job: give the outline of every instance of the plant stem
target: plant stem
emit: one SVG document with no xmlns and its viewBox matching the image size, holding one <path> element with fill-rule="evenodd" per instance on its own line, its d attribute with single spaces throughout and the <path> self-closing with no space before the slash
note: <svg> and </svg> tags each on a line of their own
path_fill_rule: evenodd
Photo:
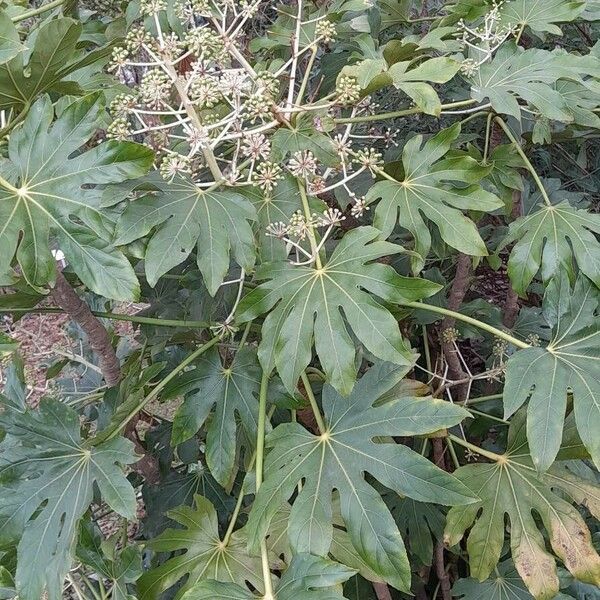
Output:
<svg viewBox="0 0 600 600">
<path fill-rule="evenodd" d="M 493 415 L 488 414 L 471 408 L 467 408 L 468 411 L 478 416 L 484 417 L 497 422 L 501 423 L 505 425 L 510 425 L 509 421 L 500 418 Z"/>
<path fill-rule="evenodd" d="M 325 433 L 327 430 L 320 411 L 309 379 L 304 371 L 301 375 L 301 379 L 307 394 L 312 410 L 314 414 L 317 425 L 321 434 Z"/>
<path fill-rule="evenodd" d="M 487 161 L 489 151 L 491 134 L 491 126 L 493 118 L 493 113 L 489 113 L 487 119 L 486 127 L 485 142 L 483 157 L 483 163 L 485 164 Z"/>
<path fill-rule="evenodd" d="M 508 127 L 500 117 L 495 117 L 495 122 L 499 124 L 521 157 L 532 176 L 547 206 L 552 207 L 552 203 L 538 174 L 520 145 Z"/>
<path fill-rule="evenodd" d="M 459 402 L 456 404 L 463 404 L 470 405 L 482 403 L 493 400 L 502 399 L 504 394 L 500 393 L 499 394 L 495 394 L 481 397 L 473 399 L 469 399 L 464 402 Z"/>
<path fill-rule="evenodd" d="M 453 444 L 452 440 L 448 439 L 447 440 L 447 444 L 449 452 L 452 458 L 453 463 L 456 469 L 460 468 L 460 463 Z"/>
<path fill-rule="evenodd" d="M 30 10 L 11 18 L 12 23 L 16 23 L 38 15 L 58 7 L 62 5 L 66 0 L 54 0 L 46 4 L 41 6 L 35 9 Z"/>
<path fill-rule="evenodd" d="M 310 57 L 307 64 L 305 73 L 297 96 L 296 103 L 298 105 L 300 105 L 302 101 L 305 92 L 310 78 L 310 74 L 312 70 L 315 60 L 317 53 L 317 48 L 316 46 L 312 48 Z"/>
<path fill-rule="evenodd" d="M 260 387 L 259 398 L 259 406 L 258 425 L 256 449 L 256 492 L 258 492 L 263 481 L 264 457 L 265 430 L 266 420 L 266 408 L 268 387 L 269 375 L 267 371 L 263 371 Z M 272 586 L 271 575 L 266 541 L 263 537 L 260 544 L 262 569 L 265 591 L 264 598 L 273 600 L 274 596 Z"/>
<path fill-rule="evenodd" d="M 470 324 L 476 327 L 510 343 L 521 349 L 531 348 L 530 345 L 501 330 L 494 327 L 483 322 L 458 312 L 453 311 L 440 307 L 419 302 L 401 302 L 400 305 L 415 309 L 420 309 L 450 317 Z"/>
<path fill-rule="evenodd" d="M 91 310 L 92 314 L 95 316 L 112 320 L 122 321 L 143 324 L 158 326 L 196 328 L 201 329 L 209 327 L 210 323 L 199 321 L 192 321 L 165 319 L 147 317 L 133 316 L 109 312 Z M 65 314 L 61 308 L 48 307 L 46 308 L 14 308 L 6 309 L 0 308 L 0 314 L 8 314 L 12 313 L 23 314 Z"/>
<path fill-rule="evenodd" d="M 338 124 L 351 123 L 357 123 L 370 122 L 407 116 L 418 114 L 424 112 L 418 107 L 413 107 L 413 108 L 378 114 L 334 119 L 334 123 Z M 445 110 L 470 106 L 478 102 L 474 99 L 470 99 L 446 104 L 441 106 L 441 111 Z"/>
<path fill-rule="evenodd" d="M 240 490 L 237 501 L 229 523 L 228 528 L 223 538 L 222 543 L 225 546 L 227 546 L 233 533 L 236 522 L 240 512 L 243 500 L 245 494 L 243 484 Z"/>
<path fill-rule="evenodd" d="M 311 223 L 312 217 L 304 183 L 298 179 L 298 186 L 301 198 L 305 218 L 308 225 L 308 236 L 312 252 L 315 258 L 315 264 L 317 269 L 321 269 L 322 265 L 315 236 L 314 229 Z"/>
<path fill-rule="evenodd" d="M 28 113 L 30 106 L 29 102 L 27 102 L 17 116 L 12 119 L 4 128 L 0 129 L 0 139 L 4 138 L 7 135 L 11 132 L 14 127 L 24 120 Z"/>
<path fill-rule="evenodd" d="M 460 445 L 478 454 L 496 462 L 506 462 L 506 457 L 484 449 L 461 438 L 452 434 L 449 434 L 447 439 Z"/>
</svg>

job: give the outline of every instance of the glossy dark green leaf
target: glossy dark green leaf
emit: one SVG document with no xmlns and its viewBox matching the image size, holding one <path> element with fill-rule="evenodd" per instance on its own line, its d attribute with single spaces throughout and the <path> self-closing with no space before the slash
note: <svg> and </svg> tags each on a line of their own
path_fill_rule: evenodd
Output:
<svg viewBox="0 0 600 600">
<path fill-rule="evenodd" d="M 149 548 L 157 552 L 179 552 L 159 566 L 153 568 L 144 574 L 138 581 L 139 600 L 148 600 L 159 598 L 161 593 L 174 585 L 184 577 L 188 576 L 185 582 L 179 589 L 176 597 L 180 598 L 187 590 L 203 580 L 212 579 L 225 583 L 235 583 L 243 586 L 247 582 L 259 591 L 263 591 L 263 585 L 260 556 L 247 552 L 247 538 L 245 529 L 240 529 L 234 532 L 226 545 L 220 539 L 218 527 L 217 514 L 212 504 L 202 496 L 196 495 L 194 508 L 182 506 L 168 512 L 168 516 L 183 528 L 167 529 L 158 537 L 148 543 Z"/>
<path fill-rule="evenodd" d="M 26 52 L 21 52 L 0 66 L 0 110 L 15 108 L 19 110 L 31 104 L 39 95 L 53 90 L 60 85 L 60 91 L 64 94 L 82 94 L 82 88 L 73 81 L 60 83 L 68 75 L 110 54 L 110 47 L 106 46 L 86 53 L 78 48 L 82 31 L 82 24 L 70 18 L 59 18 L 48 21 L 35 31 L 32 52 L 26 58 Z"/>
<path fill-rule="evenodd" d="M 102 97 L 91 95 L 73 103 L 53 122 L 53 108 L 49 97 L 43 97 L 32 107 L 25 121 L 10 137 L 9 160 L 0 164 L 0 274 L 7 272 L 15 254 L 24 276 L 31 286 L 53 285 L 55 277 L 55 259 L 51 252 L 51 237 L 55 240 L 81 281 L 98 294 L 114 299 L 131 300 L 139 295 L 139 283 L 126 257 L 110 243 L 113 224 L 100 210 L 100 190 L 89 185 L 117 182 L 142 175 L 152 163 L 153 153 L 146 147 L 129 142 L 108 141 L 81 153 L 77 153 L 95 132 L 103 106 Z"/>
<path fill-rule="evenodd" d="M 585 76 L 600 76 L 600 59 L 592 55 L 580 56 L 559 50 L 550 51 L 534 48 L 524 50 L 509 42 L 502 45 L 492 60 L 482 65 L 473 79 L 471 94 L 473 98 L 482 102 L 488 99 L 495 111 L 521 119 L 520 98 L 531 105 L 547 118 L 565 122 L 573 121 L 574 117 L 565 99 L 552 86 L 561 79 L 582 82 Z"/>
<path fill-rule="evenodd" d="M 208 353 L 195 363 L 195 368 L 182 374 L 182 376 L 173 380 L 165 389 L 162 396 L 163 400 L 185 394 L 185 401 L 176 411 L 173 423 L 172 444 L 177 445 L 195 435 L 206 420 L 214 405 L 215 411 L 207 429 L 206 448 L 206 458 L 209 469 L 217 481 L 224 485 L 230 481 L 234 468 L 238 439 L 236 417 L 240 419 L 248 439 L 254 440 L 257 434 L 258 406 L 257 398 L 260 389 L 261 371 L 256 355 L 256 351 L 248 348 L 238 350 L 232 365 L 224 366 L 216 349 Z"/>
<path fill-rule="evenodd" d="M 322 269 L 311 267 L 297 267 L 285 262 L 262 265 L 256 272 L 257 279 L 267 280 L 241 300 L 237 316 L 238 322 L 245 322 L 269 312 L 262 329 L 262 338 L 259 348 L 259 358 L 264 370 L 271 371 L 275 365 L 288 390 L 293 391 L 302 372 L 311 361 L 313 337 L 318 356 L 331 384 L 346 394 L 352 389 L 356 373 L 354 344 L 347 331 L 347 323 L 360 341 L 377 357 L 398 364 L 412 364 L 413 354 L 400 334 L 397 323 L 391 313 L 374 299 L 372 294 L 388 302 L 414 300 L 433 295 L 438 289 L 438 285 L 421 279 L 399 276 L 392 267 L 374 261 L 380 257 L 397 254 L 403 251 L 402 247 L 378 240 L 379 231 L 371 227 L 360 227 L 346 234 Z"/>
<path fill-rule="evenodd" d="M 179 177 L 169 183 L 160 180 L 156 177 L 151 182 L 156 191 L 140 199 L 129 202 L 116 227 L 116 244 L 127 244 L 148 234 L 153 230 L 145 252 L 145 269 L 149 284 L 153 287 L 160 277 L 185 260 L 192 250 L 196 247 L 198 265 L 210 294 L 214 296 L 229 270 L 231 253 L 238 264 L 246 270 L 252 269 L 255 257 L 254 238 L 250 222 L 256 219 L 256 210 L 244 196 L 232 191 L 202 191 L 190 178 Z"/>
<path fill-rule="evenodd" d="M 394 491 L 418 500 L 453 504 L 473 501 L 462 485 L 458 485 L 454 478 L 405 446 L 393 443 L 377 443 L 374 438 L 381 436 L 398 436 L 424 434 L 454 425 L 468 416 L 465 410 L 449 403 L 429 398 L 398 398 L 373 408 L 373 403 L 387 392 L 406 373 L 407 369 L 386 363 L 372 368 L 358 381 L 350 397 L 344 398 L 330 386 L 324 387 L 323 397 L 326 431 L 319 435 L 313 434 L 296 423 L 279 424 L 266 440 L 270 449 L 265 467 L 265 480 L 254 500 L 247 527 L 253 548 L 265 534 L 278 508 L 296 492 L 298 483 L 303 480 L 302 488 L 293 503 L 288 529 L 292 547 L 298 552 L 325 554 L 329 551 L 332 540 L 332 491 L 339 492 L 341 515 L 353 546 L 364 561 L 375 573 L 399 589 L 407 590 L 410 585 L 410 569 L 401 535 L 387 507 L 378 493 L 363 477 L 366 472 Z"/>
<path fill-rule="evenodd" d="M 0 414 L 0 427 L 9 434 L 0 447 L 0 542 L 18 540 L 18 564 L 16 574 L 16 587 L 22 600 L 39 600 L 45 587 L 49 600 L 57 600 L 62 597 L 63 578 L 71 567 L 79 520 L 92 502 L 95 485 L 99 490 L 103 498 L 112 509 L 129 519 L 135 518 L 136 508 L 135 494 L 120 466 L 136 462 L 132 442 L 118 437 L 90 449 L 85 447 L 81 438 L 79 417 L 76 412 L 56 400 L 42 400 L 38 409 L 21 412 L 9 408 Z"/>
<path fill-rule="evenodd" d="M 448 245 L 464 253 L 477 256 L 487 255 L 487 250 L 474 222 L 463 214 L 463 210 L 492 211 L 502 206 L 502 201 L 477 185 L 458 187 L 450 185 L 452 181 L 472 184 L 486 175 L 490 170 L 468 156 L 443 159 L 461 132 L 460 123 L 449 128 L 441 131 L 423 144 L 423 136 L 419 135 L 410 139 L 404 147 L 402 158 L 404 177 L 401 181 L 384 180 L 377 183 L 368 191 L 366 198 L 369 203 L 381 198 L 375 210 L 374 226 L 381 230 L 384 237 L 389 237 L 397 223 L 402 227 L 409 230 L 415 240 L 415 250 L 422 258 L 413 260 L 414 271 L 420 271 L 431 248 L 431 235 L 424 219 L 433 222 L 438 228 L 441 236 Z"/>
<path fill-rule="evenodd" d="M 512 222 L 509 227 L 509 233 L 501 244 L 501 248 L 514 243 L 512 247 L 508 264 L 508 271 L 513 287 L 520 295 L 525 296 L 529 285 L 540 269 L 542 278 L 545 282 L 565 272 L 572 276 L 575 271 L 575 265 L 598 286 L 600 286 L 600 243 L 596 237 L 600 232 L 600 215 L 581 209 L 575 208 L 565 201 L 555 205 L 542 204 L 535 211 Z"/>
</svg>

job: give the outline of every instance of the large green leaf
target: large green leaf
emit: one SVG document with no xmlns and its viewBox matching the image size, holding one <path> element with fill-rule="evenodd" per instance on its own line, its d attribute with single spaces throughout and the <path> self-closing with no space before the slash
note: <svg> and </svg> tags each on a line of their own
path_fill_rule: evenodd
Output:
<svg viewBox="0 0 600 600">
<path fill-rule="evenodd" d="M 399 589 L 408 590 L 410 585 L 410 568 L 401 535 L 389 510 L 380 496 L 364 478 L 367 473 L 392 490 L 420 501 L 458 504 L 473 501 L 465 489 L 450 475 L 404 445 L 393 443 L 380 443 L 374 439 L 383 436 L 409 436 L 429 433 L 458 423 L 468 415 L 464 409 L 446 402 L 429 398 L 394 398 L 374 407 L 374 403 L 394 386 L 406 372 L 406 368 L 384 363 L 372 368 L 361 378 L 348 398 L 344 398 L 330 386 L 324 387 L 323 406 L 326 430 L 320 435 L 312 434 L 297 423 L 280 424 L 267 438 L 267 445 L 270 449 L 265 466 L 265 480 L 255 498 L 247 526 L 249 537 L 254 547 L 264 537 L 278 508 L 297 491 L 299 482 L 304 482 L 293 503 L 287 530 L 294 551 L 325 555 L 330 550 L 332 539 L 332 494 L 335 489 L 339 494 L 341 515 L 353 546 L 365 563 L 378 575 Z"/>
<path fill-rule="evenodd" d="M 388 302 L 415 300 L 434 294 L 439 288 L 436 284 L 420 279 L 399 276 L 391 266 L 372 261 L 384 256 L 393 255 L 403 251 L 402 247 L 382 241 L 375 241 L 381 233 L 372 227 L 360 227 L 346 234 L 336 248 L 331 257 L 322 268 L 300 267 L 283 262 L 265 264 L 257 269 L 256 277 L 267 281 L 248 294 L 240 304 L 237 318 L 239 322 L 246 322 L 270 311 L 264 322 L 259 350 L 259 359 L 264 369 L 270 372 L 275 365 L 288 391 L 293 391 L 302 372 L 311 361 L 313 337 L 319 359 L 332 385 L 344 393 L 349 393 L 353 385 L 356 372 L 354 343 L 347 330 L 347 324 L 368 350 L 381 359 L 405 365 L 412 363 L 413 354 L 401 335 L 396 321 L 390 312 L 374 299 L 369 292 Z"/>
<path fill-rule="evenodd" d="M 56 90 L 64 94 L 82 94 L 80 86 L 74 82 L 66 82 L 60 81 L 70 74 L 110 54 L 110 47 L 107 46 L 87 53 L 78 49 L 82 30 L 82 24 L 70 18 L 60 18 L 50 20 L 35 31 L 35 41 L 30 55 L 23 51 L 14 56 L 11 60 L 0 65 L 0 111 L 12 108 L 20 109 L 29 105 L 42 93 Z"/>
<path fill-rule="evenodd" d="M 211 579 L 222 582 L 243 585 L 247 582 L 259 591 L 263 591 L 263 584 L 260 557 L 246 552 L 247 540 L 245 529 L 239 529 L 232 534 L 227 544 L 223 544 L 219 536 L 217 514 L 212 504 L 202 496 L 196 494 L 194 508 L 182 506 L 168 512 L 168 516 L 184 528 L 165 530 L 161 535 L 148 543 L 148 547 L 157 552 L 176 552 L 185 550 L 144 574 L 138 581 L 139 600 L 148 600 L 159 598 L 161 593 L 174 585 L 187 574 L 187 579 L 177 592 L 177 598 L 197 583 L 204 580 Z"/>
<path fill-rule="evenodd" d="M 108 241 L 112 231 L 112 224 L 100 210 L 100 190 L 89 185 L 121 181 L 142 175 L 152 163 L 153 153 L 146 147 L 129 142 L 108 141 L 81 153 L 77 153 L 95 132 L 103 106 L 101 95 L 91 95 L 69 105 L 53 124 L 53 107 L 49 97 L 43 97 L 35 103 L 23 124 L 11 135 L 9 145 L 9 160 L 0 163 L 0 273 L 7 273 L 15 255 L 25 278 L 31 286 L 53 285 L 55 277 L 55 260 L 51 252 L 50 236 L 54 239 L 81 280 L 92 290 L 106 297 L 122 300 L 135 299 L 139 292 L 139 283 L 126 257 Z"/>
<path fill-rule="evenodd" d="M 500 7 L 500 17 L 503 24 L 521 27 L 527 26 L 538 32 L 547 32 L 558 35 L 562 34 L 561 29 L 555 24 L 574 21 L 586 8 L 586 2 L 579 0 L 515 0 L 503 3 Z"/>
<path fill-rule="evenodd" d="M 518 351 L 509 359 L 506 374 L 506 383 L 503 394 L 506 418 L 514 413 L 529 399 L 527 432 L 533 458 L 539 469 L 545 469 L 552 463 L 559 449 L 568 397 L 572 395 L 575 418 L 579 434 L 596 465 L 600 465 L 600 355 L 600 319 L 598 314 L 600 291 L 582 276 L 577 281 L 572 292 L 567 276 L 552 280 L 548 288 L 544 301 L 544 315 L 552 330 L 552 338 L 547 348 L 534 347 Z"/>
<path fill-rule="evenodd" d="M 93 500 L 95 485 L 100 491 L 103 498 L 113 510 L 130 519 L 136 518 L 136 501 L 133 489 L 125 477 L 120 466 L 137 461 L 131 441 L 117 437 L 92 448 L 85 447 L 80 435 L 79 414 L 60 402 L 53 400 L 42 400 L 38 409 L 22 412 L 6 407 L 0 415 L 0 426 L 8 435 L 0 446 L 0 542 L 18 541 L 18 562 L 15 585 L 22 600 L 39 600 L 46 588 L 49 600 L 61 599 L 63 579 L 71 566 L 78 529 L 78 522 Z"/>
<path fill-rule="evenodd" d="M 548 51 L 540 49 L 530 49 L 524 50 L 511 43 L 505 43 L 499 50 L 492 61 L 482 65 L 473 79 L 471 93 L 473 98 L 479 101 L 489 100 L 496 112 L 511 115 L 520 120 L 521 114 L 520 99 L 525 101 L 547 118 L 570 123 L 574 118 L 567 102 L 552 86 L 561 79 L 583 82 L 583 76 L 590 75 L 596 77 L 600 75 L 600 59 L 592 55 L 582 56 L 567 53 L 561 50 Z"/>
<path fill-rule="evenodd" d="M 255 260 L 254 238 L 250 222 L 256 219 L 256 211 L 250 202 L 242 195 L 229 191 L 203 191 L 189 177 L 178 177 L 170 183 L 154 178 L 151 185 L 156 191 L 140 199 L 129 202 L 116 227 L 116 244 L 127 244 L 148 234 L 154 229 L 146 248 L 145 259 L 145 269 L 149 284 L 153 287 L 160 277 L 186 259 L 196 246 L 198 266 L 203 276 L 209 293 L 214 296 L 228 271 L 230 264 L 230 249 L 237 263 L 246 270 L 251 269 Z"/>
<path fill-rule="evenodd" d="M 275 588 L 273 600 L 345 600 L 337 586 L 352 577 L 355 571 L 324 558 L 306 554 L 299 554 L 294 557 Z M 218 598 L 233 600 L 257 600 L 256 596 L 247 589 L 234 584 L 220 583 L 216 581 L 205 581 L 196 585 L 186 592 L 183 600 L 211 600 Z"/>
<path fill-rule="evenodd" d="M 513 287 L 520 295 L 525 296 L 529 285 L 540 269 L 542 277 L 545 282 L 565 272 L 572 276 L 575 271 L 575 265 L 597 285 L 600 286 L 600 243 L 594 234 L 600 234 L 600 215 L 581 209 L 574 208 L 567 201 L 554 205 L 541 204 L 534 212 L 519 218 L 510 224 L 508 234 L 501 243 L 500 248 L 515 243 L 511 251 L 508 263 L 508 273 Z"/>
<path fill-rule="evenodd" d="M 0 65 L 12 59 L 25 48 L 20 41 L 19 35 L 9 16 L 4 13 L 0 13 Z"/>
<path fill-rule="evenodd" d="M 238 351 L 232 364 L 226 368 L 222 363 L 218 351 L 214 350 L 203 356 L 195 365 L 194 369 L 186 372 L 168 384 L 162 394 L 163 400 L 186 394 L 183 404 L 178 408 L 173 421 L 172 444 L 177 445 L 193 436 L 205 422 L 213 406 L 215 406 L 215 413 L 207 428 L 206 449 L 206 460 L 212 474 L 219 483 L 226 485 L 230 481 L 235 462 L 237 443 L 237 435 L 236 414 L 240 419 L 249 440 L 255 440 L 257 432 L 258 408 L 257 398 L 260 388 L 261 371 L 254 349 L 246 348 Z"/>
<path fill-rule="evenodd" d="M 456 582 L 452 589 L 453 596 L 462 600 L 533 600 L 533 596 L 529 592 L 523 582 L 513 565 L 512 561 L 508 560 L 499 564 L 496 571 L 491 578 L 481 582 L 476 579 L 470 578 L 461 579 Z"/>
<path fill-rule="evenodd" d="M 423 217 L 435 224 L 446 243 L 464 253 L 477 256 L 485 256 L 487 251 L 474 223 L 460 211 L 465 210 L 492 211 L 504 205 L 500 199 L 476 185 L 457 187 L 449 185 L 450 181 L 473 183 L 486 175 L 490 169 L 482 166 L 470 156 L 460 156 L 443 159 L 460 133 L 460 123 L 439 132 L 424 144 L 421 134 L 409 140 L 404 148 L 402 158 L 404 176 L 401 181 L 384 180 L 377 183 L 368 191 L 366 198 L 368 202 L 381 198 L 375 211 L 374 226 L 380 229 L 384 237 L 389 237 L 398 221 L 401 227 L 409 230 L 415 239 L 415 250 L 422 258 L 412 260 L 415 270 L 421 270 L 431 247 L 431 235 Z"/>
<path fill-rule="evenodd" d="M 459 468 L 454 474 L 482 500 L 471 505 L 451 508 L 448 515 L 445 536 L 447 543 L 454 547 L 463 537 L 467 529 L 472 527 L 467 539 L 471 576 L 483 582 L 491 575 L 501 556 L 506 528 L 505 515 L 509 517 L 512 558 L 519 573 L 532 595 L 539 600 L 552 600 L 558 592 L 559 584 L 554 556 L 546 549 L 546 541 L 540 530 L 542 526 L 546 530 L 552 550 L 576 578 L 596 585 L 600 585 L 600 558 L 592 546 L 590 533 L 582 516 L 565 498 L 569 498 L 587 507 L 596 517 L 600 516 L 600 489 L 596 483 L 580 478 L 563 466 L 555 465 L 544 475 L 538 474 L 529 455 L 524 433 L 524 420 L 518 414 L 511 425 L 507 452 L 499 461 L 491 464 L 471 464 Z"/>
</svg>

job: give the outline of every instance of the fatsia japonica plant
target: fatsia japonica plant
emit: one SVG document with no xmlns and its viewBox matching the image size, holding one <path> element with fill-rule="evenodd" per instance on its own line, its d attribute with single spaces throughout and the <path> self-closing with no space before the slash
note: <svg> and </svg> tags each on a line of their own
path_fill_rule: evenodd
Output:
<svg viewBox="0 0 600 600">
<path fill-rule="evenodd" d="M 0 0 L 0 550 L 0 598 L 104 600 L 112 599 L 417 600 L 588 600 L 600 597 L 600 49 L 600 3 L 596 0 L 68 0 L 36 1 Z"/>
</svg>

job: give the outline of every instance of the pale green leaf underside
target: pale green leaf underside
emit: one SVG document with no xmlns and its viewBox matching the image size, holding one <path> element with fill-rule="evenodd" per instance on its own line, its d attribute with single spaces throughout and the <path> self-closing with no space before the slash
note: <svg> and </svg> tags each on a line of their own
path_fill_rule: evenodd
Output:
<svg viewBox="0 0 600 600">
<path fill-rule="evenodd" d="M 445 536 L 447 543 L 452 546 L 458 543 L 470 527 L 467 542 L 472 577 L 484 582 L 491 575 L 501 556 L 505 535 L 505 514 L 509 519 L 512 557 L 518 571 L 533 596 L 539 600 L 552 600 L 558 592 L 559 584 L 554 556 L 547 551 L 545 538 L 540 531 L 534 515 L 538 516 L 549 537 L 552 550 L 577 579 L 598 585 L 600 581 L 600 558 L 592 546 L 590 533 L 582 516 L 569 502 L 550 490 L 557 489 L 579 503 L 584 503 L 597 517 L 600 512 L 600 488 L 594 484 L 579 478 L 557 464 L 542 477 L 537 473 L 530 458 L 523 431 L 523 419 L 515 417 L 510 434 L 509 449 L 504 461 L 491 464 L 472 464 L 461 467 L 454 473 L 481 501 L 467 506 L 453 507 L 448 514 Z"/>
<path fill-rule="evenodd" d="M 79 521 L 92 502 L 95 484 L 99 488 L 104 500 L 117 512 L 129 519 L 135 518 L 136 502 L 133 489 L 125 477 L 120 466 L 136 462 L 132 442 L 117 437 L 88 450 L 84 447 L 79 432 L 80 426 L 78 414 L 58 401 L 44 400 L 36 411 L 19 412 L 7 409 L 0 416 L 0 426 L 21 443 L 13 445 L 6 439 L 4 448 L 0 447 L 0 511 L 0 542 L 13 542 L 17 539 L 18 563 L 16 575 L 16 585 L 19 597 L 25 600 L 39 600 L 45 587 L 49 600 L 59 600 L 62 596 L 63 580 L 71 566 Z M 16 479 L 11 481 L 11 473 Z"/>
<path fill-rule="evenodd" d="M 555 24 L 574 21 L 586 7 L 586 1 L 558 0 L 512 0 L 502 4 L 500 8 L 501 22 L 506 25 L 519 26 L 527 26 L 536 31 L 561 35 L 563 31 Z"/>
</svg>

